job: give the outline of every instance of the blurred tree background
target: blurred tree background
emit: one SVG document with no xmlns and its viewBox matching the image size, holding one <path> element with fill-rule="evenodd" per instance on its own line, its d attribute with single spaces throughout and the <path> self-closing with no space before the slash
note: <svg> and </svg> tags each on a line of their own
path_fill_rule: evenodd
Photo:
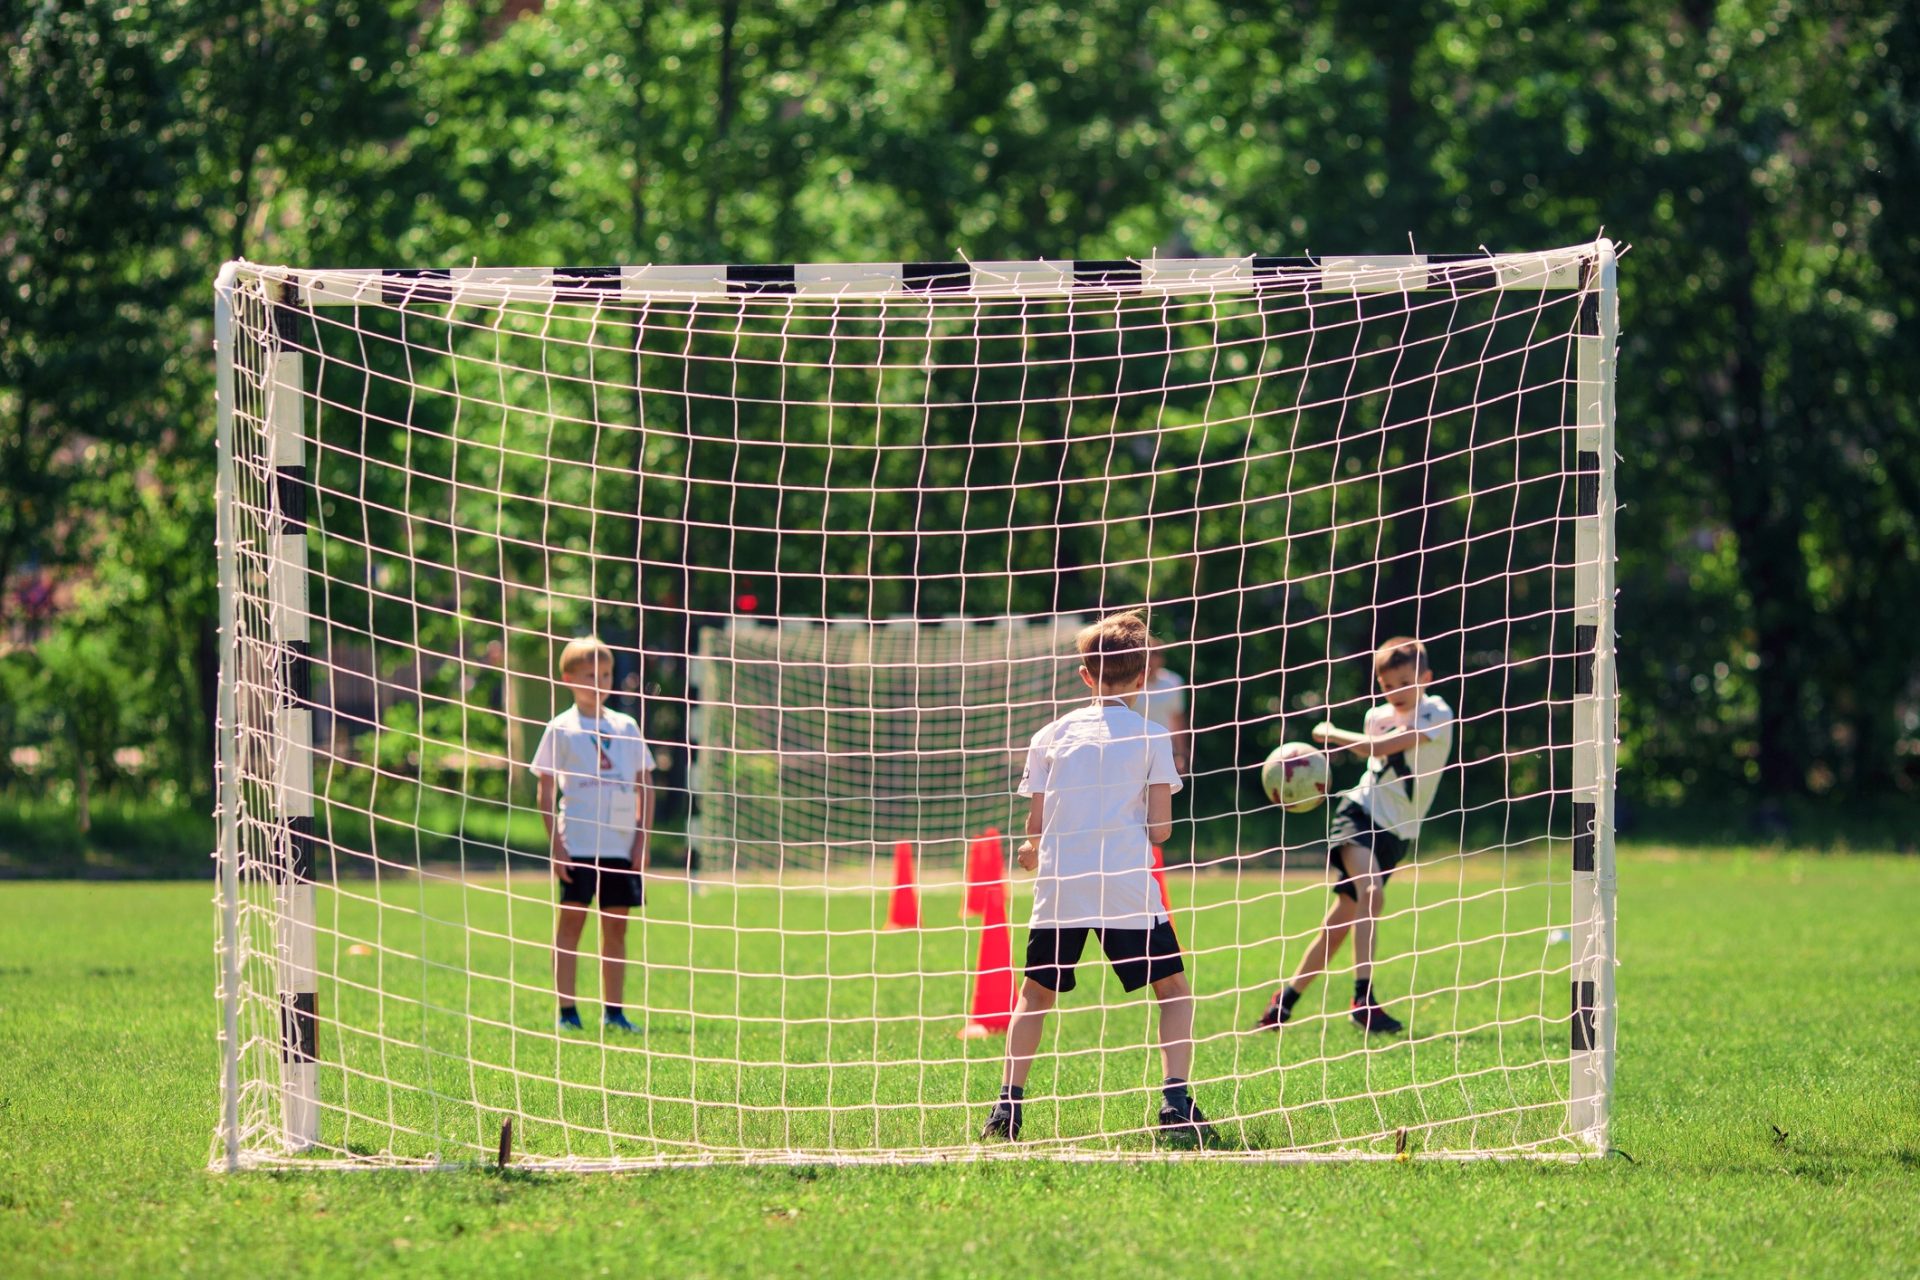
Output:
<svg viewBox="0 0 1920 1280">
<path fill-rule="evenodd" d="M 0 7 L 0 271 L 0 850 L 22 868 L 49 850 L 176 839 L 203 855 L 212 794 L 215 633 L 211 280 L 226 258 L 328 266 L 1070 257 L 1544 248 L 1607 234 L 1625 243 L 1619 388 L 1622 794 L 1649 828 L 1706 820 L 1716 838 L 1788 834 L 1823 842 L 1863 815 L 1909 813 L 1920 775 L 1920 669 L 1910 638 L 1920 579 L 1920 10 L 1851 0 L 1734 2 L 1341 0 L 1319 6 L 1165 2 L 734 0 L 384 4 L 369 0 L 50 0 Z"/>
</svg>

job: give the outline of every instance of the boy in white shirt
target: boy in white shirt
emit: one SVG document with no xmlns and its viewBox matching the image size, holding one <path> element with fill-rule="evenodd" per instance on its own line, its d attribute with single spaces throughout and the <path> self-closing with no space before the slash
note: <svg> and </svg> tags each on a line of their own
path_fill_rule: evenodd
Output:
<svg viewBox="0 0 1920 1280">
<path fill-rule="evenodd" d="M 1093 702 L 1050 723 L 1033 737 L 1019 791 L 1030 797 L 1027 838 L 1016 854 L 1022 868 L 1038 872 L 1027 944 L 1024 984 L 1010 1025 L 1003 1088 L 982 1132 L 982 1140 L 1017 1140 L 1021 1129 L 1024 1088 L 1047 1016 L 1059 994 L 1075 988 L 1075 970 L 1090 932 L 1094 933 L 1126 992 L 1151 984 L 1159 1009 L 1159 1035 L 1165 1076 L 1158 1120 L 1163 1136 L 1196 1145 L 1212 1135 L 1186 1084 L 1192 1057 L 1193 1001 L 1178 943 L 1153 879 L 1150 846 L 1171 835 L 1171 795 L 1182 786 L 1167 730 L 1148 721 L 1128 704 L 1144 683 L 1149 637 L 1142 617 L 1129 611 L 1105 618 L 1080 632 L 1081 678 L 1096 695 Z"/>
<path fill-rule="evenodd" d="M 606 1029 L 630 1034 L 639 1031 L 624 1015 L 623 1000 L 628 910 L 645 904 L 641 879 L 654 803 L 648 779 L 653 757 L 634 718 L 604 708 L 613 680 L 613 654 L 597 636 L 571 640 L 563 649 L 559 664 L 561 680 L 573 694 L 574 705 L 561 713 L 546 727 L 530 767 L 537 780 L 539 808 L 548 830 L 553 867 L 560 886 L 560 910 L 556 934 L 554 967 L 561 1030 L 583 1030 L 574 994 L 579 947 L 591 904 L 599 897 L 603 1015 Z"/>
<path fill-rule="evenodd" d="M 1423 644 L 1414 638 L 1400 636 L 1383 644 L 1374 655 L 1375 674 L 1386 701 L 1367 712 L 1364 732 L 1353 733 L 1323 722 L 1313 730 L 1313 738 L 1333 751 L 1348 750 L 1367 759 L 1366 771 L 1358 785 L 1343 794 L 1330 826 L 1328 847 L 1335 902 L 1294 977 L 1276 992 L 1255 1028 L 1276 1030 L 1289 1020 L 1298 998 L 1337 951 L 1349 931 L 1353 934 L 1355 987 L 1349 1017 L 1368 1034 L 1397 1034 L 1404 1025 L 1380 1007 L 1372 988 L 1377 922 L 1382 910 L 1386 882 L 1415 839 L 1431 806 L 1451 750 L 1453 713 L 1442 697 L 1424 692 L 1432 676 Z"/>
<path fill-rule="evenodd" d="M 1169 731 L 1177 771 L 1184 776 L 1191 760 L 1192 734 L 1187 711 L 1187 687 L 1183 677 L 1165 666 L 1163 645 L 1156 640 L 1149 649 L 1145 683 L 1134 704 L 1141 715 Z"/>
</svg>

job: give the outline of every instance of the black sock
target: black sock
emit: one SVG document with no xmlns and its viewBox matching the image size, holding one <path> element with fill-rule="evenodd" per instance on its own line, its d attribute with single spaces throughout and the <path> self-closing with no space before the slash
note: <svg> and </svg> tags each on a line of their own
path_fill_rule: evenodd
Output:
<svg viewBox="0 0 1920 1280">
<path fill-rule="evenodd" d="M 1185 1112 L 1191 1104 L 1187 1081 L 1182 1078 L 1168 1076 L 1163 1081 L 1163 1099 L 1168 1107 Z"/>
<path fill-rule="evenodd" d="M 577 1004 L 567 1003 L 560 1006 L 559 1011 L 560 1018 L 573 1019 L 578 1019 L 578 1013 Z"/>
<path fill-rule="evenodd" d="M 1354 986 L 1354 1003 L 1364 1005 L 1370 1005 L 1375 1003 L 1370 978 L 1356 978 Z"/>
<path fill-rule="evenodd" d="M 1279 1003 L 1282 1010 L 1290 1012 L 1298 1001 L 1301 993 L 1297 990 L 1288 985 L 1282 987 L 1279 997 Z"/>
<path fill-rule="evenodd" d="M 614 1018 L 623 1016 L 623 1006 L 612 1004 L 604 1005 L 604 1018 L 609 1020 Z"/>
<path fill-rule="evenodd" d="M 1016 1085 L 1003 1085 L 1000 1092 L 1000 1100 L 1018 1105 L 1024 1098 L 1024 1087 Z"/>
</svg>

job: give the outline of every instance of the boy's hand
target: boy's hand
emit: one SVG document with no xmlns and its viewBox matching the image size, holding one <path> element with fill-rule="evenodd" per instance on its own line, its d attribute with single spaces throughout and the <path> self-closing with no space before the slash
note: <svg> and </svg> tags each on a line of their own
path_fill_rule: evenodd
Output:
<svg viewBox="0 0 1920 1280">
<path fill-rule="evenodd" d="M 1016 861 L 1022 869 L 1031 872 L 1037 870 L 1038 856 L 1036 841 L 1027 838 L 1016 850 Z"/>
<path fill-rule="evenodd" d="M 569 866 L 571 860 L 563 841 L 556 833 L 551 840 L 550 855 L 556 876 L 562 884 L 571 884 L 571 877 Z"/>
<path fill-rule="evenodd" d="M 1337 741 L 1339 732 L 1332 722 L 1324 720 L 1314 726 L 1311 732 L 1311 736 L 1315 742 L 1325 745 L 1330 745 Z"/>
</svg>

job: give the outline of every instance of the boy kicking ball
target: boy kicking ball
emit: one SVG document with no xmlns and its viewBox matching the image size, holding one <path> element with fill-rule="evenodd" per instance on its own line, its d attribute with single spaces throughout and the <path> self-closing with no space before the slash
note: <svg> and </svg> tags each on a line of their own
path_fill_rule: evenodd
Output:
<svg viewBox="0 0 1920 1280">
<path fill-rule="evenodd" d="M 638 1033 L 623 1009 L 628 911 L 644 904 L 640 869 L 644 864 L 654 799 L 647 781 L 653 756 L 634 718 L 604 708 L 613 683 L 613 653 L 596 636 L 570 640 L 562 652 L 558 669 L 575 702 L 547 726 L 530 765 L 538 784 L 538 804 L 549 835 L 552 863 L 559 886 L 560 908 L 555 945 L 554 968 L 561 1030 L 583 1030 L 575 995 L 578 949 L 591 905 L 599 898 L 603 1023 L 610 1032 Z"/>
<path fill-rule="evenodd" d="M 1332 752 L 1345 750 L 1366 758 L 1366 770 L 1357 786 L 1343 794 L 1329 831 L 1329 865 L 1336 900 L 1293 978 L 1275 993 L 1255 1029 L 1275 1029 L 1288 1021 L 1301 994 L 1324 969 L 1349 932 L 1353 934 L 1355 986 L 1350 1016 L 1366 1033 L 1389 1034 L 1403 1031 L 1403 1024 L 1379 1006 L 1371 982 L 1385 883 L 1419 832 L 1450 754 L 1453 712 L 1441 697 L 1424 691 L 1432 676 L 1422 643 L 1403 637 L 1387 641 L 1374 655 L 1375 674 L 1386 701 L 1367 712 L 1364 733 L 1352 733 L 1322 721 L 1312 736 Z"/>
<path fill-rule="evenodd" d="M 1150 984 L 1159 1007 L 1159 1036 L 1165 1077 L 1157 1123 L 1164 1138 L 1187 1145 L 1206 1143 L 1212 1133 L 1187 1088 L 1192 1054 L 1193 1001 L 1179 946 L 1152 875 L 1151 846 L 1171 834 L 1171 795 L 1182 787 L 1168 730 L 1145 719 L 1128 704 L 1145 682 L 1149 636 L 1141 616 L 1130 612 L 1110 616 L 1080 632 L 1081 678 L 1096 695 L 1092 703 L 1045 726 L 1033 737 L 1019 793 L 1030 796 L 1027 837 L 1016 853 L 1021 868 L 1038 872 L 1028 937 L 1023 987 L 1009 1029 L 1004 1084 L 981 1135 L 982 1141 L 1019 1139 L 1025 1086 L 1047 1017 L 1058 996 L 1075 988 L 1075 970 L 1090 933 L 1095 934 L 1127 993 Z"/>
</svg>

